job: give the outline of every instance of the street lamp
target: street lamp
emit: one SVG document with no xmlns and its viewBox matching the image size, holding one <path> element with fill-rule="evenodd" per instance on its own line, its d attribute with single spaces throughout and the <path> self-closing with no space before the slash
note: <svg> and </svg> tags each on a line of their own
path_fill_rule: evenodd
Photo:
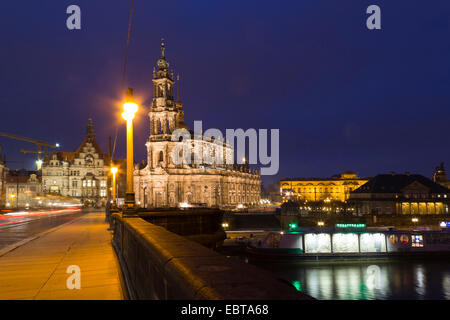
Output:
<svg viewBox="0 0 450 320">
<path fill-rule="evenodd" d="M 10 195 L 11 199 L 11 208 L 14 208 L 14 202 L 15 194 L 12 194 Z"/>
<path fill-rule="evenodd" d="M 36 162 L 37 170 L 41 170 L 43 162 L 41 159 L 38 159 Z"/>
<path fill-rule="evenodd" d="M 133 188 L 133 169 L 134 165 L 133 152 L 133 125 L 132 120 L 133 120 L 138 109 L 138 106 L 135 102 L 133 96 L 133 88 L 128 88 L 126 95 L 126 99 L 124 105 L 124 111 L 121 116 L 127 121 L 127 151 L 126 180 L 127 184 L 126 193 L 125 203 L 128 208 L 133 207 L 135 203 Z"/>
<path fill-rule="evenodd" d="M 116 167 L 111 167 L 112 179 L 112 194 L 113 204 L 117 203 L 116 202 L 116 174 L 118 170 L 118 168 Z"/>
</svg>

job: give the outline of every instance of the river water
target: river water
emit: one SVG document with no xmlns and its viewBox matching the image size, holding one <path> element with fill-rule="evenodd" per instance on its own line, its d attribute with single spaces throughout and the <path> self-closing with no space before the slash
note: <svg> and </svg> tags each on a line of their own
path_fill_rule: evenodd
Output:
<svg viewBox="0 0 450 320">
<path fill-rule="evenodd" d="M 442 299 L 450 300 L 450 261 L 444 260 L 423 261 L 386 259 L 379 261 L 315 262 L 289 262 L 279 263 L 253 262 L 251 263 L 273 272 L 276 276 L 289 282 L 299 290 L 317 299 L 336 300 L 411 299 L 415 300 Z"/>
</svg>

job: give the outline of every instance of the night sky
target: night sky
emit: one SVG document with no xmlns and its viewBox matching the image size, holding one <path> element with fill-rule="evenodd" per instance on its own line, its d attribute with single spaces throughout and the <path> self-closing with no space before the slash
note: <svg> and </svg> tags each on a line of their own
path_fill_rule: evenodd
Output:
<svg viewBox="0 0 450 320">
<path fill-rule="evenodd" d="M 147 156 L 144 145 L 149 133 L 148 108 L 152 95 L 152 71 L 160 54 L 160 38 L 166 38 L 166 56 L 175 72 L 181 75 L 181 98 L 184 104 L 186 123 L 192 128 L 193 120 L 203 120 L 203 128 L 280 128 L 280 170 L 278 176 L 264 177 L 265 184 L 287 177 L 325 177 L 351 169 L 364 177 L 392 171 L 421 173 L 429 177 L 440 162 L 450 163 L 449 133 L 450 113 L 450 1 L 306 0 L 282 1 L 159 1 L 135 0 L 126 85 L 133 88 L 142 105 L 135 121 L 135 160 L 140 161 Z M 119 99 L 130 1 L 83 0 L 35 1 L 4 1 L 0 9 L 1 61 L 0 81 L 1 131 L 61 144 L 64 151 L 75 151 L 83 139 L 88 117 L 92 117 L 100 145 L 107 152 L 108 135 L 114 137 L 116 125 L 120 125 L 116 157 L 125 156 L 125 128 Z M 22 155 L 19 148 L 33 149 L 34 145 L 0 137 L 0 144 L 10 161 L 24 161 L 26 167 L 33 169 L 33 155 Z M 372 4 L 380 5 L 382 12 L 382 30 L 369 31 L 366 27 L 366 8 Z M 80 5 L 83 29 L 72 31 L 66 28 L 66 8 L 72 4 Z M 9 162 L 11 168 L 23 167 L 20 162 Z"/>
</svg>

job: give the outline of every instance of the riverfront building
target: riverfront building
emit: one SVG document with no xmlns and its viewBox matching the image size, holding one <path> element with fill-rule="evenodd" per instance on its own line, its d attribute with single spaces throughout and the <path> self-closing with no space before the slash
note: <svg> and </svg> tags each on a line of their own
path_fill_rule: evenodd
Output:
<svg viewBox="0 0 450 320">
<path fill-rule="evenodd" d="M 233 157 L 233 150 L 228 144 L 206 139 L 202 136 L 195 135 L 189 130 L 193 144 L 198 143 L 199 148 L 192 148 L 189 155 L 180 153 L 180 157 L 194 159 L 203 159 L 203 155 L 207 152 L 213 153 L 221 148 L 222 163 L 174 163 L 172 154 L 179 141 L 172 141 L 172 133 L 177 129 L 190 129 L 184 122 L 184 113 L 178 90 L 176 99 L 174 93 L 175 82 L 173 72 L 169 72 L 169 63 L 166 58 L 164 43 L 161 44 L 161 57 L 157 62 L 157 68 L 153 73 L 153 98 L 149 110 L 150 133 L 146 143 L 147 161 L 143 164 L 136 165 L 134 172 L 134 188 L 137 204 L 142 207 L 152 208 L 159 207 L 175 207 L 181 205 L 199 204 L 209 207 L 219 207 L 257 204 L 260 199 L 260 176 L 258 171 L 249 169 L 249 165 L 225 164 L 225 157 Z"/>
<path fill-rule="evenodd" d="M 280 190 L 284 199 L 315 201 L 332 200 L 344 201 L 349 198 L 350 192 L 358 188 L 370 180 L 367 178 L 361 178 L 355 173 L 351 171 L 347 171 L 341 174 L 333 176 L 329 178 L 299 178 L 285 179 L 280 181 Z"/>
<path fill-rule="evenodd" d="M 448 214 L 449 210 L 450 190 L 443 186 L 421 175 L 413 174 L 381 174 L 376 176 L 364 185 L 350 193 L 349 203 L 354 206 L 357 214 L 406 214 L 410 215 L 421 214 Z"/>
</svg>

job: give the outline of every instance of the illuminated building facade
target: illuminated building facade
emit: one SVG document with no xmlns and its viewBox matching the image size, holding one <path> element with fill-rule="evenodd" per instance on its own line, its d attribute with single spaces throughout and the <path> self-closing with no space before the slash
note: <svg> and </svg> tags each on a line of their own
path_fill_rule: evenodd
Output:
<svg viewBox="0 0 450 320">
<path fill-rule="evenodd" d="M 338 175 L 327 178 L 305 178 L 285 179 L 280 181 L 280 189 L 284 200 L 290 199 L 295 200 L 318 201 L 331 200 L 345 201 L 349 198 L 350 192 L 358 188 L 370 180 L 367 178 L 360 178 L 355 172 L 348 171 Z"/>
<path fill-rule="evenodd" d="M 18 170 L 20 171 L 9 171 L 8 175 L 6 175 L 5 184 L 5 197 L 4 199 L 6 207 L 12 208 L 22 207 L 20 208 L 40 206 L 38 196 L 42 194 L 42 189 L 41 178 L 36 171 Z"/>
<path fill-rule="evenodd" d="M 76 198 L 80 200 L 82 204 L 96 206 L 104 205 L 107 197 L 107 182 L 109 171 L 109 155 L 102 152 L 100 147 L 95 138 L 94 127 L 91 119 L 89 119 L 84 140 L 75 152 L 54 152 L 50 157 L 45 159 L 42 168 L 42 181 L 44 193 L 54 194 Z"/>
<path fill-rule="evenodd" d="M 175 101 L 174 92 L 175 83 L 173 72 L 168 71 L 169 63 L 165 57 L 164 42 L 161 47 L 161 57 L 157 62 L 157 68 L 153 73 L 153 97 L 149 112 L 150 128 L 150 134 L 146 143 L 147 155 L 147 163 L 136 165 L 134 172 L 134 190 L 137 204 L 141 207 L 151 208 L 170 207 L 176 207 L 182 204 L 198 204 L 209 207 L 235 206 L 240 204 L 249 205 L 258 203 L 260 199 L 260 176 L 258 171 L 250 169 L 248 165 L 227 164 L 187 163 L 174 164 L 171 154 L 179 141 L 171 141 L 173 131 L 177 129 L 189 129 L 184 122 L 184 112 L 179 97 L 179 89 Z M 211 141 L 207 141 L 201 136 L 194 135 L 191 131 L 191 140 L 198 144 L 200 148 L 192 148 L 191 159 L 198 158 L 203 159 L 202 155 L 205 150 L 215 150 Z M 223 149 L 221 154 L 225 157 L 234 153 L 231 147 L 225 143 L 221 143 L 218 147 Z"/>
<path fill-rule="evenodd" d="M 405 214 L 409 215 L 442 214 L 449 214 L 449 208 L 450 190 L 421 175 L 411 174 L 393 174 L 386 174 L 378 175 L 356 190 L 352 191 L 348 202 L 354 206 L 357 214 Z"/>
</svg>

